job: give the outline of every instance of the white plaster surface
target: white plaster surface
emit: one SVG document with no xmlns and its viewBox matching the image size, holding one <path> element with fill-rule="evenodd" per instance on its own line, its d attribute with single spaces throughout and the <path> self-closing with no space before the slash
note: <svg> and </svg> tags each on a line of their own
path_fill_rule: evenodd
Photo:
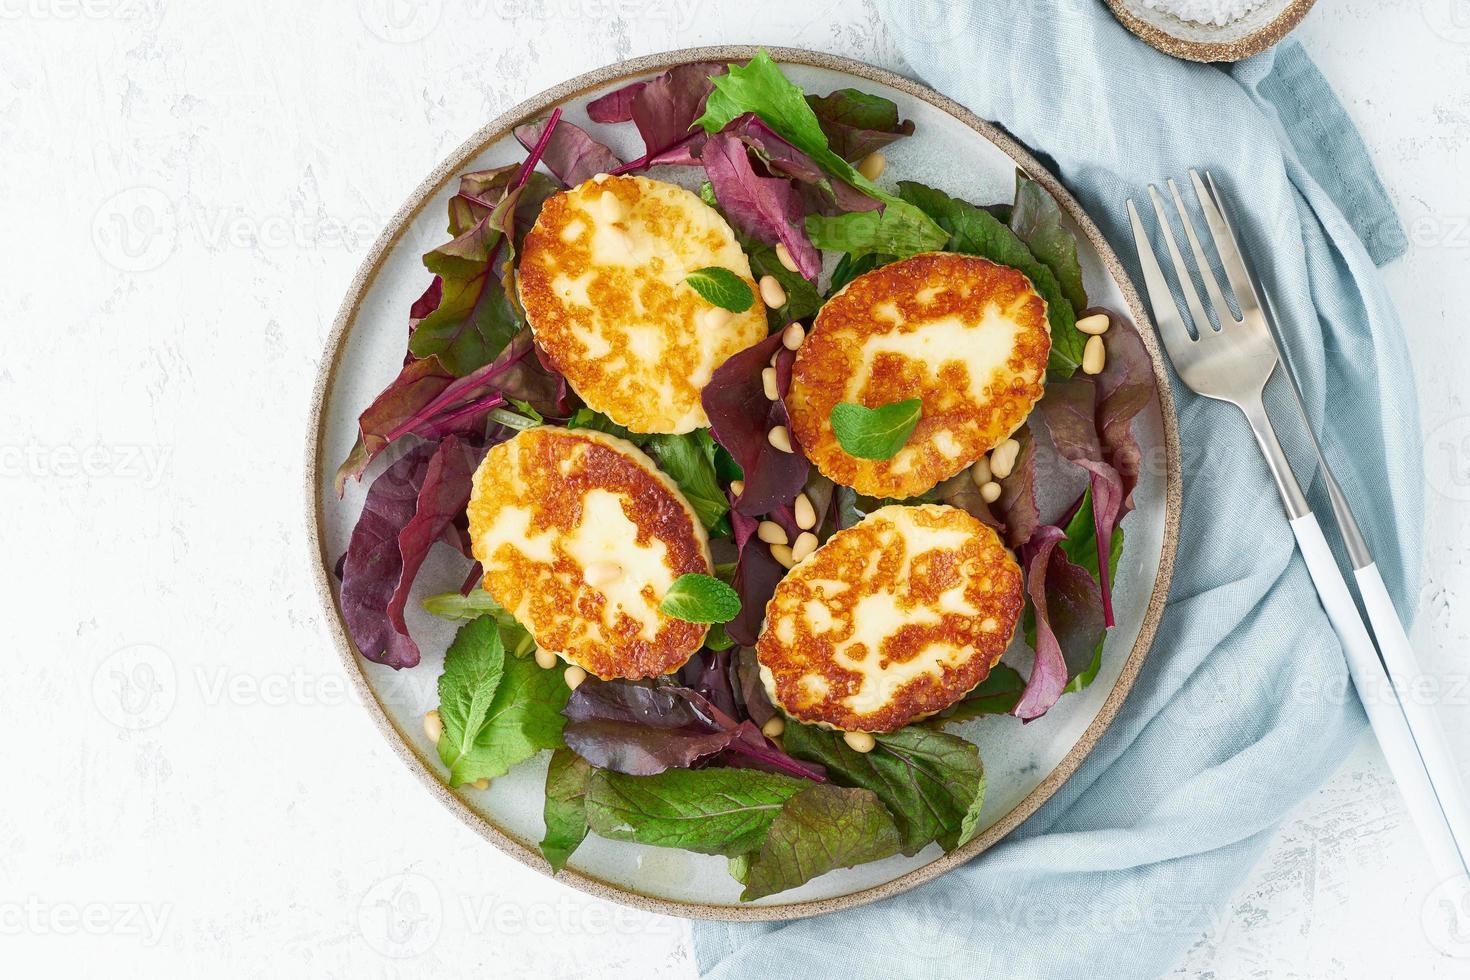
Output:
<svg viewBox="0 0 1470 980">
<path fill-rule="evenodd" d="M 301 444 L 311 382 L 337 302 L 374 235 L 424 173 L 491 116 L 564 77 L 628 56 L 696 44 L 746 40 L 825 49 L 901 69 L 893 44 L 864 3 L 691 0 L 391 0 L 219 3 L 148 0 L 0 0 L 0 330 L 0 497 L 5 505 L 0 605 L 7 633 L 0 693 L 0 974 L 7 976 L 427 976 L 687 978 L 694 974 L 685 923 L 590 900 L 502 857 L 420 790 L 350 698 L 311 591 L 301 515 Z M 1444 720 L 1470 756 L 1466 654 L 1470 633 L 1470 425 L 1463 366 L 1470 352 L 1470 0 L 1323 0 L 1298 31 L 1358 122 L 1409 229 L 1411 255 L 1388 270 L 1419 370 L 1427 468 L 1426 568 L 1415 640 L 1442 687 Z M 1368 743 L 1285 824 L 1258 867 L 1177 968 L 1175 977 L 1446 978 L 1470 976 L 1470 937 L 1445 932 L 1442 901 L 1375 747 Z"/>
</svg>

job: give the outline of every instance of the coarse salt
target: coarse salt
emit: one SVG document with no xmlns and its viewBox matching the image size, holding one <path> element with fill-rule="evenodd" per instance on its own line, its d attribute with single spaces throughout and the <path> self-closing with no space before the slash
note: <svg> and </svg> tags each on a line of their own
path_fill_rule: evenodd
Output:
<svg viewBox="0 0 1470 980">
<path fill-rule="evenodd" d="M 1218 26 L 1224 26 L 1238 20 L 1263 4 L 1264 0 L 1142 0 L 1145 7 L 1167 13 L 1185 21 Z"/>
</svg>

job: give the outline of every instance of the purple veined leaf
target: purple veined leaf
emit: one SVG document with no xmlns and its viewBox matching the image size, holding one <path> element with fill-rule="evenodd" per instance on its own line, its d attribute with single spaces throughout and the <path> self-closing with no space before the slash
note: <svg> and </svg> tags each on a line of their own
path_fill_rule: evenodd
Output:
<svg viewBox="0 0 1470 980">
<path fill-rule="evenodd" d="M 439 447 L 432 443 L 421 443 L 393 463 L 372 483 L 341 564 L 340 604 L 348 633 L 364 658 L 396 668 L 411 667 L 420 662 L 419 648 L 410 636 L 395 629 L 386 612 L 397 589 L 402 566 L 398 539 L 401 529 L 412 520 L 429 465 Z"/>
<path fill-rule="evenodd" d="M 736 137 L 745 143 L 772 175 L 792 179 L 816 192 L 811 196 L 812 208 L 828 214 L 882 209 L 883 203 L 841 180 L 832 178 L 810 157 L 783 138 L 757 116 L 747 113 L 731 121 L 722 132 Z"/>
<path fill-rule="evenodd" d="M 913 133 L 915 128 L 913 121 L 900 119 L 897 107 L 891 100 L 846 87 L 824 96 L 807 95 L 806 100 L 813 110 L 832 150 L 849 162 L 856 163 L 871 153 Z"/>
<path fill-rule="evenodd" d="M 753 536 L 741 550 L 732 584 L 741 601 L 741 612 L 726 625 L 726 631 L 732 640 L 743 646 L 755 646 L 764 621 L 766 608 L 777 586 L 786 574 L 786 570 L 771 553 L 769 545 Z"/>
<path fill-rule="evenodd" d="M 632 109 L 634 99 L 648 82 L 636 81 L 623 86 L 587 103 L 585 110 L 589 118 L 594 122 L 601 124 L 612 124 L 629 121 L 633 118 Z"/>
<path fill-rule="evenodd" d="M 730 717 L 739 719 L 744 717 L 734 678 L 733 648 L 719 651 L 703 650 L 696 652 L 676 674 L 678 681 L 685 687 L 697 693 L 717 709 Z"/>
<path fill-rule="evenodd" d="M 1110 328 L 1103 336 L 1107 356 L 1104 369 L 1095 379 L 1097 390 L 1097 428 L 1106 460 L 1121 477 L 1123 491 L 1122 514 L 1133 509 L 1132 493 L 1138 479 L 1143 452 L 1132 432 L 1133 420 L 1156 399 L 1157 391 L 1152 362 L 1135 326 L 1125 318 L 1104 308 L 1095 307 L 1083 311 L 1083 316 L 1101 312 L 1110 318 Z"/>
<path fill-rule="evenodd" d="M 576 186 L 600 173 L 615 173 L 624 164 L 612 150 L 572 123 L 559 121 L 548 140 L 541 161 L 566 187 Z M 550 119 L 543 119 L 516 127 L 514 133 L 517 140 L 529 150 L 534 148 L 545 134 Z"/>
<path fill-rule="evenodd" d="M 771 245 L 785 244 L 803 277 L 814 280 L 821 272 L 821 257 L 807 236 L 804 225 L 805 211 L 799 194 L 789 181 L 778 177 L 761 177 L 753 171 L 745 143 L 731 135 L 720 132 L 708 138 L 700 154 L 715 195 L 726 216 L 736 228 L 748 236 Z"/>
<path fill-rule="evenodd" d="M 506 404 L 507 397 L 527 402 L 545 416 L 567 417 L 574 409 L 565 379 L 543 366 L 529 328 L 523 328 L 494 361 L 464 377 L 456 378 L 431 358 L 409 362 L 359 418 L 359 440 L 336 474 L 336 487 L 340 498 L 348 478 L 359 479 L 373 458 L 394 441 L 410 434 L 435 441 L 450 434 L 468 436 L 483 433 L 488 411 Z"/>
<path fill-rule="evenodd" d="M 1035 659 L 1032 672 L 1012 713 L 1027 722 L 1041 716 L 1057 702 L 1072 677 L 1086 670 L 1107 628 L 1104 621 L 1102 590 L 1086 569 L 1071 562 L 1058 544 L 1066 536 L 1060 528 L 1044 524 L 1021 551 L 1026 573 L 1026 587 L 1034 613 L 1036 630 Z"/>
<path fill-rule="evenodd" d="M 770 719 L 778 714 L 760 678 L 759 665 L 754 650 L 748 648 L 735 651 L 736 655 L 734 662 L 737 685 L 748 717 L 756 726 L 764 726 Z"/>
<path fill-rule="evenodd" d="M 410 339 L 419 322 L 437 308 L 442 300 L 443 284 L 441 277 L 435 276 L 426 290 L 410 307 L 409 320 L 409 332 Z M 415 359 L 410 351 L 405 351 L 405 364 L 410 363 Z"/>
<path fill-rule="evenodd" d="M 698 165 L 705 132 L 691 127 L 703 112 L 705 102 L 713 88 L 709 76 L 725 72 L 726 65 L 718 63 L 696 62 L 677 66 L 651 80 L 632 83 L 589 103 L 587 107 L 588 117 L 597 122 L 633 121 L 644 142 L 645 154 L 614 172 L 623 173 L 644 170 L 656 165 Z"/>
<path fill-rule="evenodd" d="M 760 768 L 819 781 L 825 778 L 823 768 L 788 757 L 765 738 L 749 721 L 736 721 L 697 692 L 675 684 L 623 680 L 601 681 L 589 679 L 575 690 L 562 714 L 568 719 L 562 734 L 571 749 L 597 767 L 633 775 L 653 775 L 671 768 L 689 768 L 719 755 L 726 764 Z"/>
<path fill-rule="evenodd" d="M 744 473 L 745 490 L 734 502 L 734 510 L 747 516 L 759 516 L 793 500 L 807 480 L 811 464 L 793 441 L 793 453 L 782 452 L 770 444 L 768 436 L 773 426 L 790 426 L 783 403 L 766 399 L 760 372 L 769 365 L 773 354 L 781 352 L 777 362 L 778 382 L 782 395 L 788 387 L 794 352 L 784 349 L 779 332 L 730 357 L 716 370 L 700 396 L 710 422 L 712 435 L 731 455 Z"/>
<path fill-rule="evenodd" d="M 472 478 L 486 451 L 485 447 L 473 445 L 452 435 L 444 439 L 428 462 L 412 516 L 398 533 L 400 570 L 397 584 L 386 608 L 387 617 L 395 632 L 406 636 L 408 632 L 404 612 L 414 580 L 434 543 L 450 535 L 449 543 L 462 554 L 468 542 L 467 527 L 462 535 L 456 523 L 464 514 L 471 494 Z"/>
</svg>

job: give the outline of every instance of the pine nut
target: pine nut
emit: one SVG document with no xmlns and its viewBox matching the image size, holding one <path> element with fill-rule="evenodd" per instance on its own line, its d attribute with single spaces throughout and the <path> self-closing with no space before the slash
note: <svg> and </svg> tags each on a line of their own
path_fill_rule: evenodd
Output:
<svg viewBox="0 0 1470 980">
<path fill-rule="evenodd" d="M 799 563 L 812 554 L 818 548 L 818 540 L 815 534 L 809 531 L 805 531 L 798 536 L 791 549 L 793 561 Z"/>
<path fill-rule="evenodd" d="M 490 780 L 487 778 L 480 778 L 468 784 L 473 788 L 480 791 L 487 790 L 490 785 Z"/>
<path fill-rule="evenodd" d="M 1002 492 L 1002 488 L 1000 484 L 993 481 L 982 484 L 979 488 L 980 496 L 987 503 L 993 503 L 1000 498 Z"/>
<path fill-rule="evenodd" d="M 800 269 L 784 242 L 775 245 L 775 252 L 779 262 L 787 270 L 794 273 L 799 273 Z"/>
<path fill-rule="evenodd" d="M 794 452 L 788 429 L 784 426 L 775 426 L 768 432 L 768 440 L 772 446 L 784 453 L 790 453 Z"/>
<path fill-rule="evenodd" d="M 534 655 L 534 659 L 539 668 L 546 669 L 553 669 L 558 663 L 560 658 L 553 652 L 542 648 L 538 646 L 535 650 Z"/>
<path fill-rule="evenodd" d="M 564 680 L 566 684 L 570 689 L 574 690 L 587 679 L 587 672 L 582 667 L 575 665 L 569 665 L 564 672 Z"/>
<path fill-rule="evenodd" d="M 766 306 L 774 309 L 785 305 L 787 298 L 785 290 L 774 276 L 766 275 L 759 280 L 759 291 L 763 302 Z"/>
<path fill-rule="evenodd" d="M 789 539 L 785 530 L 775 522 L 767 520 L 759 523 L 757 530 L 757 538 L 769 544 L 785 545 L 789 543 Z"/>
<path fill-rule="evenodd" d="M 734 480 L 730 485 L 730 492 L 735 497 L 739 497 L 744 494 L 745 486 L 745 482 L 742 480 Z"/>
<path fill-rule="evenodd" d="M 798 494 L 793 505 L 795 519 L 797 526 L 803 530 L 811 530 L 817 526 L 817 517 L 813 504 L 804 492 Z"/>
<path fill-rule="evenodd" d="M 584 581 L 590 586 L 597 588 L 612 584 L 622 578 L 623 570 L 621 566 L 612 562 L 599 561 L 590 563 L 586 567 L 584 573 Z"/>
<path fill-rule="evenodd" d="M 1013 438 L 1009 438 L 993 449 L 990 455 L 990 468 L 993 479 L 999 480 L 1004 479 L 1012 473 L 1021 448 L 1019 442 Z"/>
<path fill-rule="evenodd" d="M 1104 369 L 1106 360 L 1106 352 L 1103 340 L 1099 334 L 1090 338 L 1085 345 L 1082 363 L 1082 371 L 1088 375 L 1097 375 Z"/>
<path fill-rule="evenodd" d="M 777 401 L 780 397 L 779 392 L 777 371 L 775 367 L 767 367 L 762 370 L 762 381 L 764 396 L 770 401 Z"/>
<path fill-rule="evenodd" d="M 1110 319 L 1107 314 L 1098 313 L 1077 320 L 1074 325 L 1082 333 L 1093 336 L 1100 335 L 1106 332 L 1110 325 Z"/>
<path fill-rule="evenodd" d="M 805 329 L 800 322 L 793 322 L 784 329 L 782 336 L 782 343 L 789 350 L 796 351 L 802 344 L 806 335 Z"/>
<path fill-rule="evenodd" d="M 785 726 L 784 720 L 781 716 L 777 715 L 769 719 L 762 727 L 762 734 L 768 738 L 776 738 L 784 734 Z"/>
<path fill-rule="evenodd" d="M 770 552 L 777 562 L 787 569 L 791 569 L 795 564 L 791 547 L 783 544 L 772 544 L 770 547 Z"/>
<path fill-rule="evenodd" d="M 970 469 L 970 475 L 977 488 L 992 480 L 992 473 L 989 458 L 988 457 L 982 457 L 973 464 Z"/>
<path fill-rule="evenodd" d="M 858 165 L 858 172 L 869 181 L 877 181 L 886 168 L 886 158 L 881 152 L 875 151 L 866 156 Z"/>
<path fill-rule="evenodd" d="M 864 732 L 846 732 L 843 737 L 846 744 L 854 751 L 861 753 L 869 753 L 876 745 L 876 740 L 872 734 Z"/>
<path fill-rule="evenodd" d="M 437 745 L 443 733 L 443 723 L 438 709 L 433 709 L 425 714 L 423 723 L 424 731 L 429 740 Z"/>
</svg>

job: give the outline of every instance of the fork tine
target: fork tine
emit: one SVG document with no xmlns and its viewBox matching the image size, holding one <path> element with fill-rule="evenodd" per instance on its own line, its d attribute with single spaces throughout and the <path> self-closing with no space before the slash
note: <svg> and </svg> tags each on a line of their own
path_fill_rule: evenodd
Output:
<svg viewBox="0 0 1470 980">
<path fill-rule="evenodd" d="M 1142 224 L 1133 200 L 1128 199 L 1127 208 L 1144 279 L 1144 284 L 1159 332 L 1171 359 L 1178 366 L 1189 353 L 1189 348 L 1194 342 L 1185 325 L 1166 278 L 1158 262 L 1149 238 Z"/>
<path fill-rule="evenodd" d="M 1193 254 L 1199 273 L 1209 297 L 1214 307 L 1219 325 L 1222 330 L 1229 324 L 1237 322 L 1235 315 L 1222 293 L 1212 269 L 1204 253 L 1191 216 L 1183 201 L 1176 183 L 1171 177 L 1167 183 Z"/>
<path fill-rule="evenodd" d="M 1230 221 L 1226 214 L 1223 200 L 1211 174 L 1206 172 L 1207 188 L 1197 171 L 1190 169 L 1189 174 L 1211 233 L 1215 247 L 1238 303 L 1245 315 L 1262 308 L 1262 302 L 1249 271 L 1246 266 Z"/>
<path fill-rule="evenodd" d="M 1163 201 L 1154 185 L 1149 185 L 1148 189 L 1160 226 L 1161 230 L 1181 287 L 1194 322 L 1196 337 L 1202 340 L 1213 332 L 1209 318 L 1204 309 L 1194 285 L 1190 271 L 1176 243 Z"/>
</svg>

